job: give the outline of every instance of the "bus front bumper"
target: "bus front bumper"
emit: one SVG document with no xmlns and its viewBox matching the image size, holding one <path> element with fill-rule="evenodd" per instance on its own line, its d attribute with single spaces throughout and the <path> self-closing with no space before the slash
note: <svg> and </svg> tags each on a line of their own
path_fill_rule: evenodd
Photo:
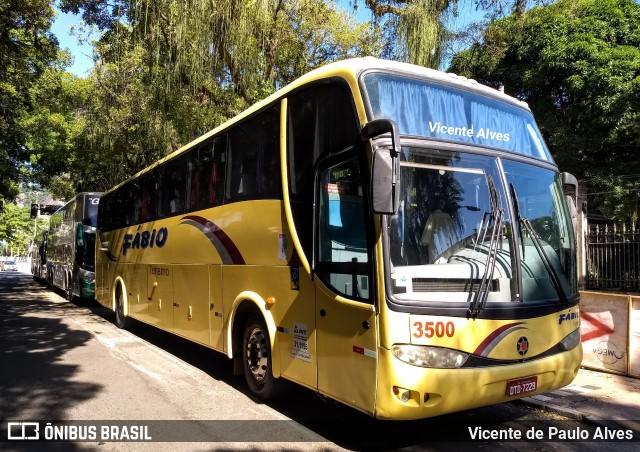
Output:
<svg viewBox="0 0 640 452">
<path fill-rule="evenodd" d="M 452 369 L 436 369 L 413 366 L 397 359 L 390 350 L 379 348 L 379 375 L 375 414 L 376 418 L 400 420 L 420 419 L 483 406 L 505 402 L 550 391 L 567 385 L 574 379 L 579 369 L 582 358 L 582 348 L 580 344 L 574 349 L 547 357 L 522 363 L 487 367 Z M 507 381 L 536 376 L 536 390 L 521 395 L 507 396 Z"/>
</svg>

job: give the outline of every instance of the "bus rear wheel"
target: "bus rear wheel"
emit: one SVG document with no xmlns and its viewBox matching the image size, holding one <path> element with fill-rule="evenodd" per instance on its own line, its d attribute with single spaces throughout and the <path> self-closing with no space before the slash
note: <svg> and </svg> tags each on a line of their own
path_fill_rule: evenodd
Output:
<svg viewBox="0 0 640 452">
<path fill-rule="evenodd" d="M 66 297 L 68 301 L 73 302 L 75 298 L 73 294 L 73 288 L 72 281 L 71 277 L 67 277 L 66 293 Z"/>
<path fill-rule="evenodd" d="M 252 394 L 258 398 L 264 400 L 272 399 L 278 396 L 282 393 L 284 382 L 279 379 L 274 378 L 272 371 L 272 356 L 268 330 L 262 316 L 258 314 L 251 314 L 247 320 L 243 337 L 243 365 L 245 378 Z"/>
<path fill-rule="evenodd" d="M 123 292 L 120 286 L 117 293 L 115 312 L 116 326 L 121 329 L 126 329 L 129 323 L 124 311 L 124 297 Z"/>
</svg>

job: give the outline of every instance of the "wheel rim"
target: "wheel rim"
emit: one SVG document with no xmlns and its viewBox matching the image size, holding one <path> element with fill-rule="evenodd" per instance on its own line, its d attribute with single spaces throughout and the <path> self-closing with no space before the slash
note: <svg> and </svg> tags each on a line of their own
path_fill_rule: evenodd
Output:
<svg viewBox="0 0 640 452">
<path fill-rule="evenodd" d="M 266 374 L 268 366 L 269 360 L 267 344 L 267 340 L 263 332 L 259 328 L 254 327 L 249 334 L 246 347 L 246 357 L 248 368 L 253 377 L 256 381 L 262 381 Z"/>
</svg>

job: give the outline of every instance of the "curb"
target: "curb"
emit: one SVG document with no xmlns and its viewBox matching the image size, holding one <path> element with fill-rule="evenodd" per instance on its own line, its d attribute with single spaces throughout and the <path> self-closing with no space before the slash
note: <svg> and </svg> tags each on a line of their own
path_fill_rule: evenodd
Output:
<svg viewBox="0 0 640 452">
<path fill-rule="evenodd" d="M 519 399 L 517 402 L 523 404 L 535 407 L 544 411 L 551 412 L 573 420 L 585 420 L 588 418 L 583 413 L 577 410 L 549 403 L 543 402 L 528 398 Z"/>
</svg>

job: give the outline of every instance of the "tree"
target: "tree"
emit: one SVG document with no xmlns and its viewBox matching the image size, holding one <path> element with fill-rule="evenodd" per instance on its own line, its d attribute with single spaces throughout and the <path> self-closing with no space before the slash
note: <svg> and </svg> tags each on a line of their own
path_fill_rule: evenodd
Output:
<svg viewBox="0 0 640 452">
<path fill-rule="evenodd" d="M 452 62 L 451 70 L 495 87 L 503 85 L 505 91 L 529 103 L 555 159 L 561 168 L 589 181 L 591 190 L 607 196 L 588 198 L 592 209 L 621 218 L 637 216 L 639 207 L 637 194 L 640 189 L 640 162 L 637 158 L 637 150 L 640 143 L 640 5 L 632 0 L 560 0 L 556 4 L 535 8 L 522 15 L 513 15 L 491 25 L 484 34 L 484 41 L 455 56 Z"/>
<path fill-rule="evenodd" d="M 49 31 L 54 12 L 49 0 L 0 0 L 0 199 L 13 200 L 17 194 L 20 175 L 19 167 L 22 161 L 28 158 L 29 153 L 25 146 L 26 131 L 21 127 L 20 118 L 31 109 L 28 92 L 30 88 L 51 63 L 57 59 L 57 41 Z"/>
<path fill-rule="evenodd" d="M 533 4 L 543 3 L 544 0 L 380 0 L 363 0 L 376 19 L 383 22 L 382 26 L 386 40 L 386 55 L 391 58 L 438 69 L 446 58 L 447 51 L 452 45 L 452 41 L 466 41 L 492 21 L 511 13 L 521 15 Z M 486 21 L 480 24 L 474 23 L 468 24 L 465 30 L 454 32 L 450 27 L 451 22 L 463 7 L 467 9 L 474 8 L 479 11 L 483 11 Z M 354 9 L 358 7 L 358 0 L 353 0 Z"/>
<path fill-rule="evenodd" d="M 82 137 L 85 127 L 85 119 L 82 114 L 88 102 L 90 86 L 89 80 L 79 78 L 65 71 L 62 63 L 47 68 L 29 90 L 28 99 L 32 106 L 30 111 L 24 113 L 18 122 L 25 134 L 24 147 L 30 154 L 29 161 L 25 168 L 31 182 L 44 186 L 57 185 L 56 194 L 60 199 L 69 199 L 75 192 L 75 186 L 69 182 L 61 185 L 62 179 L 69 181 L 71 174 L 78 165 L 77 158 L 77 150 L 82 148 Z M 57 180 L 57 184 L 52 181 Z"/>
<path fill-rule="evenodd" d="M 21 254 L 25 254 L 33 238 L 34 222 L 30 217 L 30 206 L 21 207 L 11 203 L 7 203 L 4 207 L 3 215 L 0 216 L 0 242 L 5 243 L 5 248 L 2 252 L 10 252 L 12 248 L 16 253 L 19 248 Z"/>
<path fill-rule="evenodd" d="M 121 181 L 158 159 L 209 130 L 308 71 L 334 60 L 352 56 L 380 54 L 377 34 L 371 32 L 368 24 L 357 24 L 348 14 L 321 0 L 268 0 L 262 1 L 212 0 L 192 0 L 180 2 L 169 0 L 138 0 L 134 2 L 115 2 L 113 10 L 101 8 L 102 2 L 94 0 L 66 0 L 61 5 L 71 11 L 84 10 L 85 21 L 101 28 L 103 34 L 95 46 L 95 69 L 89 78 L 92 95 L 79 113 L 85 124 L 82 140 L 75 150 L 74 160 L 82 165 L 70 166 L 71 179 L 77 183 L 76 189 L 103 190 Z"/>
</svg>

